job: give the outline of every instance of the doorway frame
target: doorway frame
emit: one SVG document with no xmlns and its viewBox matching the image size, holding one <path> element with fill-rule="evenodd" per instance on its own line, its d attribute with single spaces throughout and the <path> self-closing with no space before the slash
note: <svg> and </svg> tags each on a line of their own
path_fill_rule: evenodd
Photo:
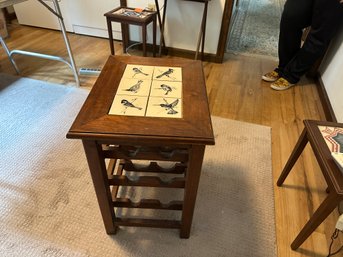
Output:
<svg viewBox="0 0 343 257">
<path fill-rule="evenodd" d="M 217 50 L 215 58 L 215 62 L 220 63 L 224 62 L 223 61 L 226 48 L 227 40 L 228 42 L 229 31 L 232 15 L 233 8 L 234 4 L 234 0 L 226 0 L 224 6 L 224 7 L 221 26 L 219 38 L 218 43 Z"/>
</svg>

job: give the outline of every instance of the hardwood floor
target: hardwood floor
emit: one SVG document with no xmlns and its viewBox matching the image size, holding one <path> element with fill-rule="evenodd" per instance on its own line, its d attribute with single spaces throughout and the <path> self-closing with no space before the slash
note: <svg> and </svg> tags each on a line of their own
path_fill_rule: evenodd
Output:
<svg viewBox="0 0 343 257">
<path fill-rule="evenodd" d="M 275 183 L 296 142 L 303 127 L 302 119 L 325 119 L 315 84 L 306 78 L 301 81 L 298 86 L 283 92 L 278 92 L 270 89 L 268 83 L 260 81 L 261 74 L 274 68 L 277 61 L 261 57 L 252 57 L 228 54 L 223 64 L 209 63 L 204 63 L 204 68 L 211 111 L 213 115 L 272 127 L 272 159 L 274 183 L 276 225 L 278 257 L 295 256 L 327 256 L 331 236 L 338 217 L 338 211 L 333 212 L 297 251 L 291 250 L 290 244 L 326 195 L 325 191 L 326 185 L 309 145 L 304 153 L 296 164 L 283 187 L 279 188 Z M 41 52 L 49 54 L 68 56 L 60 32 L 17 25 L 11 25 L 9 29 L 10 36 L 6 41 L 10 49 L 18 49 Z M 68 66 L 62 63 L 17 55 L 15 59 L 21 71 L 21 76 L 68 85 L 74 85 L 74 77 Z M 69 38 L 73 51 L 77 67 L 98 68 L 103 66 L 110 52 L 108 41 L 105 39 L 69 34 Z M 16 75 L 1 47 L 0 52 L 0 72 Z M 97 77 L 80 76 L 81 86 L 91 88 Z M 122 54 L 120 43 L 115 43 L 117 54 Z M 343 243 L 342 239 L 334 244 L 334 248 Z"/>
</svg>

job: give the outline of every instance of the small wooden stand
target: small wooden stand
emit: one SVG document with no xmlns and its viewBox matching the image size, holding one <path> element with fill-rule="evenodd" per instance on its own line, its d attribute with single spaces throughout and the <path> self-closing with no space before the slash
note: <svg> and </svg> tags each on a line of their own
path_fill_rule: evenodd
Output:
<svg viewBox="0 0 343 257">
<path fill-rule="evenodd" d="M 153 55 L 155 58 L 156 36 L 156 16 L 157 12 L 153 11 L 142 11 L 147 15 L 138 16 L 128 14 L 130 11 L 134 13 L 135 8 L 123 7 L 119 7 L 104 14 L 105 18 L 106 16 L 108 30 L 111 53 L 113 55 L 115 54 L 113 42 L 112 22 L 120 22 L 122 27 L 123 52 L 126 53 L 129 42 L 128 25 L 130 24 L 140 26 L 142 27 L 143 56 L 147 56 L 146 53 L 146 29 L 148 24 L 152 22 L 153 24 Z M 127 10 L 129 12 L 124 12 Z"/>
</svg>

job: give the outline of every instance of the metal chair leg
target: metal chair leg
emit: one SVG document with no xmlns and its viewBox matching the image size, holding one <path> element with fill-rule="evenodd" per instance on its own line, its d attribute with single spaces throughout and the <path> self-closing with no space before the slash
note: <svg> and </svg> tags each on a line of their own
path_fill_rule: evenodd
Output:
<svg viewBox="0 0 343 257">
<path fill-rule="evenodd" d="M 6 53 L 9 59 L 17 74 L 19 74 L 19 70 L 16 64 L 11 55 L 11 53 L 8 48 L 5 42 L 1 36 L 0 37 L 0 42 Z"/>
</svg>

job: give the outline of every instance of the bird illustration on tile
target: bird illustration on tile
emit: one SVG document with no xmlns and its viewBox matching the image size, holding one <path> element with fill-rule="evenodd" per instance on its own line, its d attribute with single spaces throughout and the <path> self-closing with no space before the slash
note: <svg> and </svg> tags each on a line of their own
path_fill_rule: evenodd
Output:
<svg viewBox="0 0 343 257">
<path fill-rule="evenodd" d="M 175 110 L 174 109 L 177 105 L 179 101 L 179 99 L 177 99 L 171 103 L 168 103 L 164 98 L 162 99 L 166 102 L 162 104 L 159 104 L 159 106 L 160 106 L 166 110 L 167 112 L 168 110 L 167 114 L 175 114 L 179 113 Z"/>
<path fill-rule="evenodd" d="M 159 89 L 163 89 L 161 90 L 165 91 L 165 95 L 169 95 L 167 94 L 173 91 L 174 88 L 175 90 L 174 86 L 173 88 L 170 86 L 165 84 L 161 84 Z"/>
<path fill-rule="evenodd" d="M 138 80 L 138 82 L 129 88 L 124 90 L 126 91 L 133 92 L 133 93 L 137 93 L 139 90 L 143 81 L 144 80 Z"/>
<path fill-rule="evenodd" d="M 165 76 L 172 79 L 176 79 L 170 76 L 174 71 L 174 69 L 169 68 L 168 70 L 161 73 L 160 75 L 156 76 L 156 78 L 161 78 Z"/>
<path fill-rule="evenodd" d="M 137 100 L 137 97 L 135 100 L 134 98 L 131 102 L 126 99 L 122 99 L 121 102 L 121 103 L 124 107 L 125 108 L 123 112 L 125 114 L 128 108 L 134 108 L 140 110 L 142 110 L 142 108 L 134 105 L 133 102 Z"/>
<path fill-rule="evenodd" d="M 132 77 L 133 79 L 136 75 L 140 74 L 146 76 L 150 75 L 149 74 L 142 72 L 143 71 L 139 68 L 135 67 L 131 70 L 133 70 L 134 74 Z"/>
</svg>

